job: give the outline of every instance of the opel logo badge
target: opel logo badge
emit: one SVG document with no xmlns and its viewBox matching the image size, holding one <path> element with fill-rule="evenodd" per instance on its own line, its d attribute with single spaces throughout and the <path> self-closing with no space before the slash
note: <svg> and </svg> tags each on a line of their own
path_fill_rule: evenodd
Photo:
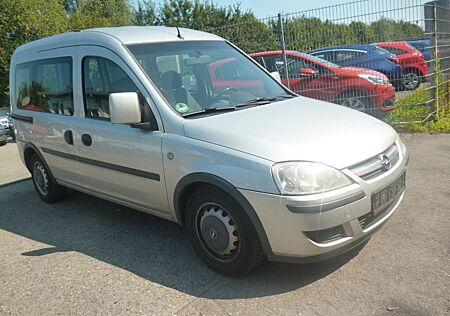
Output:
<svg viewBox="0 0 450 316">
<path fill-rule="evenodd" d="M 392 165 L 392 161 L 391 160 L 387 155 L 383 154 L 381 155 L 379 155 L 378 158 L 380 160 L 382 169 L 387 171 L 387 170 L 391 169 Z"/>
<path fill-rule="evenodd" d="M 210 237 L 212 240 L 216 240 L 218 236 L 218 232 L 217 234 L 216 230 L 212 229 L 211 231 L 210 229 Z"/>
</svg>

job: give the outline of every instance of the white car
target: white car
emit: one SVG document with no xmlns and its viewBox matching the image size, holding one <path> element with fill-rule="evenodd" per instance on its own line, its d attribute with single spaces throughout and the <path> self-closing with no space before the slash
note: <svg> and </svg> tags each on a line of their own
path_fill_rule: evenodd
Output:
<svg viewBox="0 0 450 316">
<path fill-rule="evenodd" d="M 21 46 L 14 52 L 11 63 L 10 94 L 20 156 L 31 173 L 37 194 L 46 202 L 55 202 L 64 198 L 65 187 L 74 189 L 176 222 L 186 227 L 194 249 L 203 261 L 214 270 L 229 275 L 243 275 L 256 267 L 265 259 L 280 261 L 311 262 L 336 256 L 366 241 L 392 216 L 404 196 L 407 151 L 396 132 L 388 125 L 370 116 L 342 106 L 299 96 L 290 91 L 250 57 L 224 39 L 214 35 L 193 30 L 161 27 L 121 27 L 96 29 L 50 37 Z"/>
</svg>

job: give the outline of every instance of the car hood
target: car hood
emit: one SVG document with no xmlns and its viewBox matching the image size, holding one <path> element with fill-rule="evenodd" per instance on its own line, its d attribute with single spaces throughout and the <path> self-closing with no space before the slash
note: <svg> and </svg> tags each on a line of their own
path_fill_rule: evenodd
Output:
<svg viewBox="0 0 450 316">
<path fill-rule="evenodd" d="M 341 169 L 375 156 L 393 144 L 398 134 L 388 125 L 379 120 L 360 112 L 338 105 L 303 97 L 297 97 L 292 99 L 210 116 L 194 117 L 185 120 L 185 136 L 192 138 L 230 148 L 276 162 L 297 160 L 319 162 Z"/>
</svg>

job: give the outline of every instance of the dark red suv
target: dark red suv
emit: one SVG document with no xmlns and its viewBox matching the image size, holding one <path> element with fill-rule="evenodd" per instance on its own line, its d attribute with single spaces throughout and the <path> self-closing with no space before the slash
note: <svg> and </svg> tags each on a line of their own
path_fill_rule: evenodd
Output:
<svg viewBox="0 0 450 316">
<path fill-rule="evenodd" d="M 395 99 L 395 91 L 388 79 L 385 75 L 376 71 L 362 68 L 352 67 L 343 67 L 317 57 L 307 54 L 295 51 L 286 51 L 287 58 L 289 85 L 287 81 L 284 70 L 284 59 L 281 51 L 271 51 L 250 54 L 250 56 L 256 60 L 270 72 L 278 72 L 282 79 L 283 84 L 288 85 L 291 90 L 299 94 L 304 96 L 340 104 L 359 110 L 367 111 L 369 112 L 374 109 L 381 110 L 392 110 Z"/>
<path fill-rule="evenodd" d="M 421 52 L 409 44 L 405 41 L 399 41 L 397 42 L 387 42 L 377 43 L 376 45 L 388 51 L 393 54 L 395 54 L 399 62 L 403 69 L 403 81 L 402 79 L 403 87 L 407 90 L 414 90 L 419 87 L 421 82 L 425 80 L 425 79 L 428 74 L 428 66 L 426 61 L 424 57 Z"/>
</svg>

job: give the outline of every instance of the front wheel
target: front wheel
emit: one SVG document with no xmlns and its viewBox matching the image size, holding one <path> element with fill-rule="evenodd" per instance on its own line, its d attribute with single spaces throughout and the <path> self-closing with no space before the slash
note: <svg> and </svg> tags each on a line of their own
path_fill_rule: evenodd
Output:
<svg viewBox="0 0 450 316">
<path fill-rule="evenodd" d="M 368 112 L 372 110 L 371 104 L 369 99 L 367 95 L 360 91 L 349 91 L 343 93 L 338 97 L 337 102 L 337 103 L 350 108 L 356 110 L 364 112 Z"/>
<path fill-rule="evenodd" d="M 406 70 L 403 76 L 402 82 L 405 89 L 408 90 L 414 90 L 418 88 L 420 86 L 421 80 L 420 74 L 415 70 L 409 69 L 410 70 Z"/>
<path fill-rule="evenodd" d="M 190 240 L 194 249 L 199 256 L 211 269 L 228 276 L 241 276 L 247 274 L 258 266 L 265 258 L 262 248 L 255 229 L 242 207 L 231 197 L 216 188 L 206 186 L 194 192 L 188 201 L 185 216 L 185 221 Z"/>
<path fill-rule="evenodd" d="M 53 180 L 47 168 L 39 158 L 37 155 L 33 155 L 31 162 L 31 168 L 32 178 L 35 189 L 39 196 L 42 200 L 48 203 L 53 203 L 62 200 L 65 196 L 65 187 L 58 184 Z"/>
</svg>

